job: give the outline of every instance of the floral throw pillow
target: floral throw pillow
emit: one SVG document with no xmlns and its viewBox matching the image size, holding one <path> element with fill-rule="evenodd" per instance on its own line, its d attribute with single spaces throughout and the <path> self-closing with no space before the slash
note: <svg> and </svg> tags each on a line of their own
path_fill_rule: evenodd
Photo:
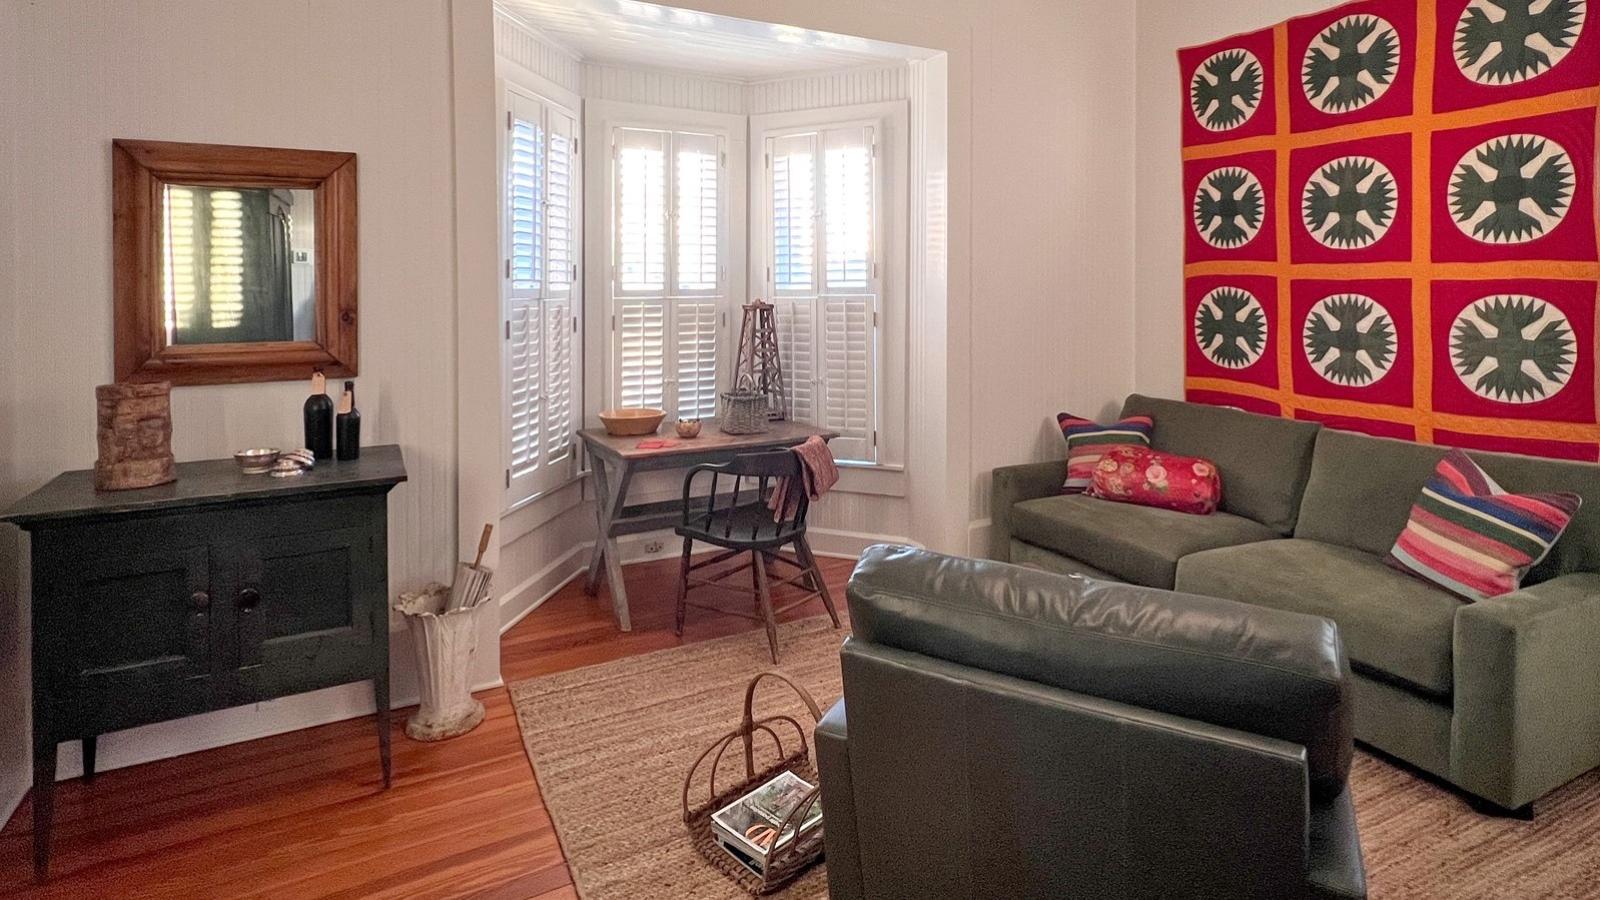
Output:
<svg viewBox="0 0 1600 900">
<path fill-rule="evenodd" d="M 1191 514 L 1209 515 L 1218 507 L 1222 494 L 1221 478 L 1215 465 L 1208 460 L 1163 453 L 1144 448 L 1123 447 L 1105 453 L 1094 468 L 1092 487 L 1086 493 L 1102 499 L 1168 509 Z"/>
<path fill-rule="evenodd" d="M 1133 416 L 1105 426 L 1065 412 L 1057 415 L 1057 421 L 1068 447 L 1067 476 L 1060 492 L 1064 494 L 1084 493 L 1091 487 L 1095 465 L 1107 451 L 1121 447 L 1148 447 L 1154 422 L 1149 416 Z"/>
</svg>

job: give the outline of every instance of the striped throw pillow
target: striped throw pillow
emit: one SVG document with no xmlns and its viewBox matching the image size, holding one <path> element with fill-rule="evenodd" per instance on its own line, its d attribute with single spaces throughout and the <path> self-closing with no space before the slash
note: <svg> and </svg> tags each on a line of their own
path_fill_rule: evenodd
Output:
<svg viewBox="0 0 1600 900">
<path fill-rule="evenodd" d="M 1084 493 L 1093 483 L 1094 468 L 1105 452 L 1118 447 L 1148 448 L 1154 420 L 1147 416 L 1130 417 L 1110 425 L 1100 425 L 1091 420 L 1060 412 L 1057 420 L 1067 444 L 1067 477 L 1061 489 L 1062 494 Z"/>
<path fill-rule="evenodd" d="M 1442 459 L 1413 506 L 1408 522 L 1386 560 L 1391 566 L 1436 584 L 1466 600 L 1479 600 L 1517 591 L 1528 571 L 1545 557 L 1581 506 L 1582 498 L 1572 493 L 1514 494 L 1504 491 L 1462 450 L 1453 450 Z"/>
</svg>

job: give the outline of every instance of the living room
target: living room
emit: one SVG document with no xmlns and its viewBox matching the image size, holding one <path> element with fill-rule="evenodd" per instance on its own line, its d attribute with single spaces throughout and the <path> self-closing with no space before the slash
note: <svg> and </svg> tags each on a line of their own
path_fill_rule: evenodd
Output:
<svg viewBox="0 0 1600 900">
<path fill-rule="evenodd" d="M 305 0 L 0 0 L 0 382 L 5 405 L 0 512 L 0 891 L 21 896 L 978 897 L 1593 897 L 1600 886 L 1600 380 L 1596 368 L 1600 32 L 1585 0 L 1140 0 L 1136 2 L 839 0 Z"/>
</svg>

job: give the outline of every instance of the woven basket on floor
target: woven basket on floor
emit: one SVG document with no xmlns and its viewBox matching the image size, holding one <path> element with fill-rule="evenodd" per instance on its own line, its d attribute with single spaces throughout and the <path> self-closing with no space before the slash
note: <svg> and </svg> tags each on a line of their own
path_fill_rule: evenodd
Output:
<svg viewBox="0 0 1600 900">
<path fill-rule="evenodd" d="M 685 779 L 682 801 L 685 821 L 696 849 L 708 862 L 753 895 L 760 896 L 777 891 L 823 857 L 823 827 L 815 827 L 773 850 L 768 857 L 764 876 L 758 876 L 730 856 L 713 838 L 712 814 L 787 770 L 814 786 L 821 783 L 811 759 L 805 728 L 791 716 L 779 715 L 755 719 L 753 712 L 754 693 L 761 680 L 772 677 L 790 686 L 806 706 L 815 724 L 820 721 L 820 709 L 808 692 L 786 676 L 771 669 L 754 677 L 747 686 L 741 725 L 717 741 L 697 758 Z M 744 780 L 718 791 L 717 773 L 724 756 L 736 741 L 743 744 Z M 814 788 L 793 810 L 778 833 L 797 828 L 820 800 L 820 787 Z M 778 761 L 762 770 L 755 771 L 755 733 L 765 733 L 775 745 Z M 690 793 L 709 758 L 704 781 L 710 798 L 701 805 L 691 806 Z M 797 740 L 787 753 L 781 733 L 792 729 Z"/>
</svg>

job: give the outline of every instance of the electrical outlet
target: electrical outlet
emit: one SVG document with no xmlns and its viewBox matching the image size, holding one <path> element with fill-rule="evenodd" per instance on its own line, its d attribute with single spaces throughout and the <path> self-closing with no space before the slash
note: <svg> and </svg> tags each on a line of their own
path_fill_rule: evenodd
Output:
<svg viewBox="0 0 1600 900">
<path fill-rule="evenodd" d="M 648 554 L 655 554 L 661 552 L 663 548 L 663 543 L 659 540 L 650 540 L 645 545 L 645 552 Z"/>
</svg>

